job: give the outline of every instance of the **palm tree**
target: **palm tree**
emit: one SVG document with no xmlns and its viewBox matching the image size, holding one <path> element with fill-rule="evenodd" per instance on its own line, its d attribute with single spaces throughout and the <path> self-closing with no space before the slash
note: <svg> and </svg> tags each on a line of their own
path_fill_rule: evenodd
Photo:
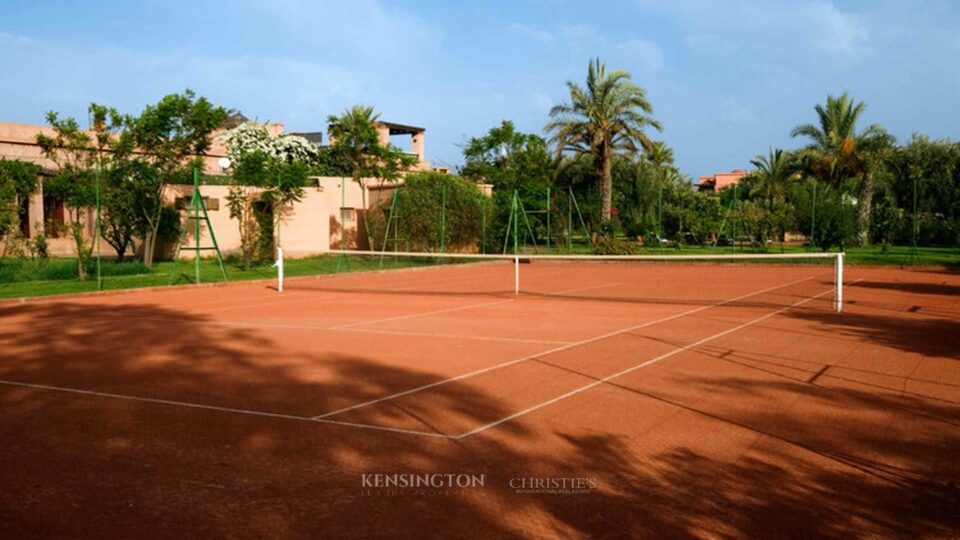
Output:
<svg viewBox="0 0 960 540">
<path fill-rule="evenodd" d="M 770 148 L 767 156 L 757 155 L 750 163 L 757 169 L 752 172 L 746 185 L 751 199 L 759 200 L 766 213 L 766 220 L 781 243 L 781 252 L 783 249 L 783 241 L 789 218 L 789 208 L 786 202 L 789 181 L 794 174 L 795 164 L 794 156 L 790 153 L 779 149 Z"/>
<path fill-rule="evenodd" d="M 798 126 L 791 131 L 791 137 L 806 136 L 811 143 L 803 152 L 801 157 L 808 171 L 815 176 L 836 185 L 846 178 L 858 177 L 862 178 L 859 212 L 861 243 L 866 243 L 869 227 L 873 188 L 873 176 L 878 166 L 882 163 L 885 152 L 893 143 L 893 139 L 880 124 L 873 124 L 860 132 L 856 131 L 857 122 L 866 108 L 866 103 L 856 101 L 846 92 L 839 97 L 828 95 L 825 106 L 815 105 L 819 125 L 805 124 Z"/>
<path fill-rule="evenodd" d="M 770 205 L 778 197 L 785 197 L 789 180 L 793 173 L 794 161 L 791 154 L 780 149 L 770 148 L 767 156 L 758 155 L 750 162 L 756 169 L 752 174 L 754 182 L 751 186 L 751 197 L 760 197 Z"/>
<path fill-rule="evenodd" d="M 658 239 L 663 233 L 662 215 L 663 211 L 663 191 L 664 185 L 672 182 L 677 183 L 682 180 L 678 170 L 674 165 L 674 156 L 673 149 L 667 146 L 664 141 L 654 141 L 644 149 L 644 156 L 647 163 L 652 166 L 657 190 L 657 204 L 656 209 L 657 231 Z"/>
<path fill-rule="evenodd" d="M 647 161 L 651 163 L 658 170 L 662 168 L 666 165 L 672 166 L 674 162 L 674 156 L 673 149 L 667 146 L 664 141 L 653 141 L 649 146 L 645 148 L 644 154 Z"/>
<path fill-rule="evenodd" d="M 331 145 L 341 156 L 350 169 L 352 179 L 361 187 L 362 213 L 367 236 L 367 242 L 372 248 L 370 225 L 367 213 L 367 190 L 365 179 L 394 180 L 416 162 L 416 157 L 405 154 L 389 144 L 381 144 L 377 131 L 380 115 L 374 112 L 374 107 L 355 105 L 338 116 L 334 115 L 328 116 L 328 129 Z"/>
<path fill-rule="evenodd" d="M 591 155 L 600 185 L 601 197 L 601 218 L 608 221 L 611 216 L 612 184 L 612 164 L 616 153 L 636 154 L 640 149 L 651 146 L 651 142 L 644 132 L 645 128 L 652 127 L 660 131 L 661 125 L 650 116 L 653 110 L 644 90 L 632 82 L 630 74 L 619 69 L 609 73 L 598 58 L 589 63 L 585 88 L 571 81 L 567 82 L 571 102 L 554 106 L 549 113 L 551 118 L 544 130 L 551 134 L 550 142 L 555 145 L 558 157 L 566 152 Z"/>
</svg>

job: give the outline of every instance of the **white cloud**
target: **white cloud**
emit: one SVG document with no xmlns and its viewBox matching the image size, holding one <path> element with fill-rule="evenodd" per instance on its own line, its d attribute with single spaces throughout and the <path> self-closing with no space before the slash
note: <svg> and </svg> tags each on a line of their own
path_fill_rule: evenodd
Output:
<svg viewBox="0 0 960 540">
<path fill-rule="evenodd" d="M 652 72 L 659 70 L 663 65 L 664 61 L 663 54 L 659 46 L 650 41 L 641 39 L 633 38 L 614 46 L 614 50 L 617 55 L 625 57 L 624 59 L 638 65 L 644 70 Z"/>
<path fill-rule="evenodd" d="M 554 41 L 554 36 L 549 32 L 545 30 L 534 28 L 522 23 L 514 23 L 508 26 L 508 31 L 530 38 L 543 43 L 550 43 Z"/>
<path fill-rule="evenodd" d="M 353 0 L 346 2 L 335 0 L 246 0 L 246 5 L 259 10 L 272 19 L 273 32 L 281 33 L 296 39 L 311 42 L 318 48 L 317 52 L 356 55 L 367 61 L 390 63 L 401 58 L 412 62 L 432 56 L 439 52 L 443 35 L 443 28 L 411 12 L 399 8 L 397 3 L 374 0 Z"/>
<path fill-rule="evenodd" d="M 787 0 L 730 0 L 719 2 L 708 0 L 697 0 L 685 2 L 660 3 L 649 0 L 636 0 L 641 9 L 665 12 L 675 17 L 688 27 L 687 44 L 696 49 L 728 53 L 735 51 L 746 45 L 755 50 L 779 51 L 791 47 L 806 49 L 810 48 L 836 57 L 851 58 L 870 52 L 870 33 L 861 18 L 854 14 L 842 11 L 830 0 L 791 1 Z"/>
<path fill-rule="evenodd" d="M 101 102 L 131 113 L 139 113 L 144 105 L 154 102 L 165 94 L 182 91 L 188 87 L 222 105 L 237 108 L 252 118 L 297 124 L 302 128 L 323 127 L 326 115 L 355 102 L 362 101 L 381 85 L 381 81 L 369 73 L 331 64 L 323 64 L 294 59 L 247 55 L 226 57 L 199 55 L 191 51 L 170 51 L 162 53 L 147 53 L 112 47 L 60 48 L 30 39 L 5 35 L 0 37 L 5 53 L 0 56 L 0 70 L 15 80 L 31 81 L 30 85 L 7 85 L 0 92 L 0 118 L 28 122 L 42 122 L 42 111 L 54 109 L 82 120 L 91 101 Z M 31 117 L 24 117 L 24 111 L 32 111 Z"/>
</svg>

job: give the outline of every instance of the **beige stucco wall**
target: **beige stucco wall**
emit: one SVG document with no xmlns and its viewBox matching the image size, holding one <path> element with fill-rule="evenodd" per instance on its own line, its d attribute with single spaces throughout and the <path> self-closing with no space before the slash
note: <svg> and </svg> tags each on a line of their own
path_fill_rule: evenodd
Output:
<svg viewBox="0 0 960 540">
<path fill-rule="evenodd" d="M 358 184 L 349 179 L 333 177 L 314 177 L 305 191 L 303 200 L 284 208 L 280 234 L 281 243 L 287 256 L 295 258 L 327 252 L 333 247 L 338 247 L 342 230 L 346 230 L 350 244 L 355 238 L 357 224 L 362 221 L 362 215 L 356 211 L 362 208 L 362 193 Z M 239 252 L 240 246 L 239 223 L 230 218 L 226 202 L 230 186 L 201 186 L 201 195 L 218 201 L 218 210 L 208 210 L 208 215 L 220 248 L 225 255 Z M 165 196 L 166 201 L 171 204 L 179 197 L 191 198 L 193 186 L 179 185 L 169 187 Z M 213 246 L 205 223 L 201 222 L 200 246 Z M 342 196 L 350 218 L 345 228 L 341 228 L 340 211 Z M 189 221 L 183 221 L 188 225 L 187 240 L 192 246 L 195 242 L 194 226 Z M 368 206 L 373 207 L 379 197 L 368 192 Z M 193 251 L 182 251 L 181 258 L 193 258 Z M 210 256 L 210 252 L 203 252 L 201 256 Z M 341 196 L 341 182 L 345 191 Z"/>
</svg>

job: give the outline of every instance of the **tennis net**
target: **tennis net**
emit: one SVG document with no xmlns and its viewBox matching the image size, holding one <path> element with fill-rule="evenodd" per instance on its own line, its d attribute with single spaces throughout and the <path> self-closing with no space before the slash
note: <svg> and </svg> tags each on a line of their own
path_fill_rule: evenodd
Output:
<svg viewBox="0 0 960 540">
<path fill-rule="evenodd" d="M 344 251 L 330 254 L 340 258 L 337 273 L 327 275 L 287 279 L 286 289 L 409 295 L 515 295 L 615 302 L 786 306 L 803 304 L 840 310 L 842 297 L 843 253 L 654 255 L 601 256 L 597 255 L 496 255 L 436 253 Z"/>
</svg>

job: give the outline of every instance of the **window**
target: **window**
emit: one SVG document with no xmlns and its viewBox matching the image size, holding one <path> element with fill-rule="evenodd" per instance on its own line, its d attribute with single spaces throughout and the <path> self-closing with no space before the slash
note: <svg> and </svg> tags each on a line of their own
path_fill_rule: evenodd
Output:
<svg viewBox="0 0 960 540">
<path fill-rule="evenodd" d="M 45 234 L 51 238 L 61 238 L 66 236 L 65 225 L 65 211 L 64 202 L 60 199 L 50 196 L 44 195 L 43 201 L 44 213 Z"/>
</svg>

